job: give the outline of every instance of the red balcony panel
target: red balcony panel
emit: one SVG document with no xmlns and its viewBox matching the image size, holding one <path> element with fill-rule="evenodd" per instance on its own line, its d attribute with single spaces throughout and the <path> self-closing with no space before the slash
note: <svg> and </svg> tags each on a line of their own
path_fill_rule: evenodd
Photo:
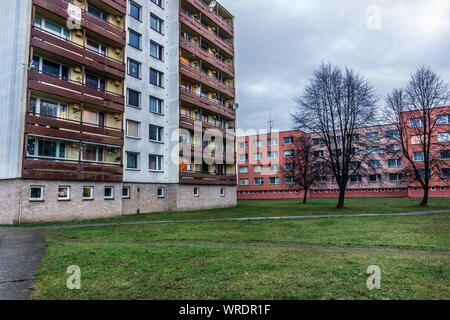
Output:
<svg viewBox="0 0 450 320">
<path fill-rule="evenodd" d="M 93 163 L 89 163 L 83 162 L 85 163 L 82 163 L 80 168 L 82 172 L 99 173 L 99 172 L 103 173 L 116 174 L 122 174 L 123 170 L 123 168 L 119 165 L 109 165 L 111 166 Z"/>
<path fill-rule="evenodd" d="M 215 12 L 211 11 L 210 10 L 208 6 L 204 4 L 201 0 L 185 0 L 200 11 L 201 13 L 209 18 L 225 31 L 231 36 L 233 36 L 234 32 L 234 30 L 233 26 L 229 24 L 220 16 Z"/>
<path fill-rule="evenodd" d="M 111 7 L 125 15 L 127 14 L 126 1 L 127 0 L 103 0 L 103 2 Z"/>
<path fill-rule="evenodd" d="M 237 185 L 237 177 L 233 175 L 223 175 L 206 173 L 186 172 L 180 172 L 180 184 L 194 184 L 217 185 Z"/>
<path fill-rule="evenodd" d="M 67 12 L 68 5 L 67 1 L 59 0 L 33 0 L 33 4 L 34 4 L 46 10 L 54 13 L 64 18 L 68 18 L 69 16 Z"/>
<path fill-rule="evenodd" d="M 124 135 L 124 134 L 123 130 L 116 129 L 105 127 L 100 127 L 87 124 L 82 124 L 82 131 L 85 133 L 89 133 L 103 135 L 123 139 Z"/>
<path fill-rule="evenodd" d="M 201 24 L 189 16 L 184 12 L 180 9 L 180 22 L 182 23 L 202 36 L 202 37 L 207 39 L 222 50 L 231 56 L 234 56 L 234 50 L 232 45 L 221 39 L 216 35 Z"/>
<path fill-rule="evenodd" d="M 205 61 L 206 61 L 232 77 L 234 77 L 234 67 L 218 59 L 211 54 L 204 50 L 202 48 L 180 36 L 179 43 L 180 41 L 180 47 L 186 50 L 195 56 L 196 56 Z"/>
<path fill-rule="evenodd" d="M 113 145 L 122 146 L 124 145 L 123 139 L 113 138 L 115 137 L 102 136 L 92 135 L 84 133 L 82 133 L 81 136 L 81 140 L 103 144 Z"/>
<path fill-rule="evenodd" d="M 53 118 L 41 116 L 31 114 L 27 114 L 29 115 L 26 115 L 26 123 L 30 125 L 34 125 L 34 124 L 47 126 L 60 129 L 65 129 L 75 131 L 80 131 L 81 127 L 80 123 L 75 121 L 70 121 L 62 120 L 58 118 Z"/>
<path fill-rule="evenodd" d="M 204 74 L 199 70 L 192 67 L 180 61 L 180 72 L 185 75 L 195 80 L 213 88 L 228 96 L 230 99 L 234 99 L 235 95 L 234 89 L 227 86 L 219 81 Z"/>
<path fill-rule="evenodd" d="M 50 127 L 51 128 L 38 126 L 27 124 L 25 127 L 25 132 L 32 134 L 47 136 L 58 138 L 68 139 L 75 140 L 80 140 L 81 138 L 81 134 L 80 132 L 76 132 L 68 131 Z"/>
<path fill-rule="evenodd" d="M 188 103 L 192 104 L 204 109 L 221 115 L 227 119 L 234 120 L 236 117 L 235 111 L 230 108 L 221 105 L 216 103 L 215 102 L 205 98 L 183 89 L 184 88 L 180 87 L 180 100 L 184 101 Z"/>
<path fill-rule="evenodd" d="M 92 31 L 116 42 L 124 46 L 126 45 L 126 34 L 125 30 L 124 30 L 104 21 L 99 19 L 85 11 L 83 11 L 82 14 L 83 19 L 82 20 L 82 26 Z"/>
</svg>

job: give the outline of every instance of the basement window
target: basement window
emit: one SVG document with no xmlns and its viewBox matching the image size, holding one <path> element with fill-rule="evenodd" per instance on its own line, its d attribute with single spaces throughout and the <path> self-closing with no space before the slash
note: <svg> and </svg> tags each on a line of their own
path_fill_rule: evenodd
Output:
<svg viewBox="0 0 450 320">
<path fill-rule="evenodd" d="M 165 189 L 163 187 L 159 187 L 157 190 L 157 197 L 160 198 L 164 198 L 165 196 Z"/>
<path fill-rule="evenodd" d="M 85 200 L 93 200 L 94 198 L 94 187 L 88 186 L 84 186 L 86 187 L 83 187 L 82 199 Z"/>
<path fill-rule="evenodd" d="M 130 187 L 123 187 L 122 192 L 122 198 L 125 199 L 130 199 Z"/>
<path fill-rule="evenodd" d="M 225 188 L 222 187 L 220 190 L 220 195 L 221 197 L 225 197 Z"/>
<path fill-rule="evenodd" d="M 199 189 L 200 188 L 196 187 L 194 189 L 194 197 L 199 197 Z"/>
<path fill-rule="evenodd" d="M 30 193 L 29 200 L 32 201 L 43 201 L 44 186 L 31 186 L 30 189 Z"/>
<path fill-rule="evenodd" d="M 104 199 L 109 200 L 114 199 L 114 187 L 107 186 L 106 188 L 105 186 L 104 193 Z"/>
<path fill-rule="evenodd" d="M 65 200 L 70 200 L 70 187 L 68 186 L 62 186 L 58 187 L 58 200 L 62 201 Z"/>
</svg>

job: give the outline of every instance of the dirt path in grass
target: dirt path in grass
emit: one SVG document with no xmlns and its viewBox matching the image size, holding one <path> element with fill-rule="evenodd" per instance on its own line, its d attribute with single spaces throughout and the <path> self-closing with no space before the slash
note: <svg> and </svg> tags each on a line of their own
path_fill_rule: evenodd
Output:
<svg viewBox="0 0 450 320">
<path fill-rule="evenodd" d="M 34 278 L 37 271 L 40 266 L 46 250 L 45 241 L 38 231 L 28 229 L 10 228 L 0 228 L 0 300 L 21 300 L 28 299 L 33 289 L 34 283 Z"/>
<path fill-rule="evenodd" d="M 292 216 L 266 217 L 253 217 L 231 218 L 200 219 L 188 220 L 172 220 L 150 221 L 121 222 L 113 223 L 82 224 L 74 225 L 47 226 L 28 228 L 28 230 L 46 230 L 69 229 L 83 228 L 104 227 L 115 226 L 138 225 L 154 224 L 177 223 L 202 223 L 213 222 L 236 221 L 250 221 L 273 220 L 289 220 L 310 219 L 333 218 L 365 217 L 399 216 L 404 216 L 427 215 L 435 214 L 450 213 L 450 210 L 442 210 L 438 211 L 426 211 L 420 212 L 398 213 L 370 214 L 357 214 L 323 215 Z"/>
</svg>

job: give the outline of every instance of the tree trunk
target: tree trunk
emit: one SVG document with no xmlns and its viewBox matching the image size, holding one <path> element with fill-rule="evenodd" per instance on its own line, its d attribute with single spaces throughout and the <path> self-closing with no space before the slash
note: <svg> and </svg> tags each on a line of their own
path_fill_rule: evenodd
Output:
<svg viewBox="0 0 450 320">
<path fill-rule="evenodd" d="M 345 208 L 344 207 L 345 195 L 345 190 L 346 192 L 345 188 L 340 188 L 339 193 L 339 197 L 338 204 L 336 208 L 341 209 Z"/>
<path fill-rule="evenodd" d="M 427 185 L 425 188 L 424 186 L 424 194 L 421 204 L 421 206 L 425 207 L 428 206 L 429 193 L 429 189 Z"/>
<path fill-rule="evenodd" d="M 308 189 L 304 190 L 304 193 L 303 204 L 306 204 L 307 202 L 307 194 L 308 190 L 306 190 Z"/>
</svg>

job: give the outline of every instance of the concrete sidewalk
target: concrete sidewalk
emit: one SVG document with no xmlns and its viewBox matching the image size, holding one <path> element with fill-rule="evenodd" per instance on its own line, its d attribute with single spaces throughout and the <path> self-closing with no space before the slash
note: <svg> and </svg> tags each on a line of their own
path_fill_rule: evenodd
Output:
<svg viewBox="0 0 450 320">
<path fill-rule="evenodd" d="M 38 231 L 28 229 L 12 228 L 0 228 L 0 300 L 21 300 L 28 299 L 32 292 L 35 281 L 35 275 L 40 266 L 46 250 L 45 241 L 41 236 Z"/>
</svg>

